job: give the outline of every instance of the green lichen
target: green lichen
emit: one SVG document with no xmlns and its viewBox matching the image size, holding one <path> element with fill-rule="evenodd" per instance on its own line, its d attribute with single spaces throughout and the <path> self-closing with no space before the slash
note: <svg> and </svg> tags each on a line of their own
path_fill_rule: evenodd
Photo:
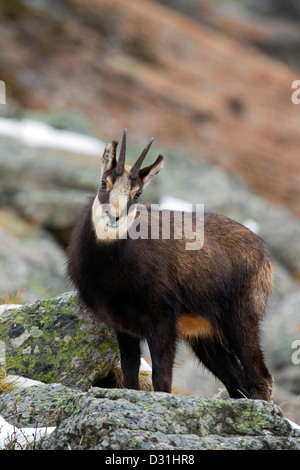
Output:
<svg viewBox="0 0 300 470">
<path fill-rule="evenodd" d="M 12 408 L 14 412 L 15 425 L 23 427 L 37 425 L 39 426 L 56 425 L 63 419 L 69 416 L 74 412 L 76 405 L 76 396 L 73 390 L 67 388 L 57 384 L 55 385 L 37 385 L 21 389 L 17 389 L 6 393 L 0 400 L 0 410 L 2 416 L 11 420 Z"/>
<path fill-rule="evenodd" d="M 24 306 L 1 316 L 0 323 L 0 339 L 6 342 L 6 360 L 12 369 L 10 373 L 15 373 L 47 383 L 53 383 L 59 381 L 66 385 L 74 385 L 85 388 L 91 386 L 93 381 L 93 371 L 99 375 L 102 369 L 105 375 L 115 366 L 119 359 L 117 340 L 112 332 L 97 323 L 93 317 L 89 317 L 85 308 L 76 295 L 65 295 L 54 299 L 38 301 L 33 304 Z M 19 324 L 26 333 L 25 337 L 17 337 L 22 343 L 16 350 L 16 339 L 10 336 L 10 329 L 13 324 Z"/>
<path fill-rule="evenodd" d="M 33 326 L 29 331 L 29 332 L 32 337 L 37 338 L 43 335 L 43 331 L 36 326 Z"/>
</svg>

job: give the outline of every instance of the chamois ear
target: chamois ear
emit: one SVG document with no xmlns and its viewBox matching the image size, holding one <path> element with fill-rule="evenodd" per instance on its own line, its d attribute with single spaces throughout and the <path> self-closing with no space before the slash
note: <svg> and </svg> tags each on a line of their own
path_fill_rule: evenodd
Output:
<svg viewBox="0 0 300 470">
<path fill-rule="evenodd" d="M 103 176 L 103 173 L 112 169 L 115 168 L 117 163 L 116 158 L 116 151 L 118 143 L 118 141 L 114 140 L 105 147 L 103 155 L 101 159 L 101 173 Z"/>
<path fill-rule="evenodd" d="M 163 167 L 164 161 L 164 157 L 160 154 L 157 158 L 155 162 L 153 164 L 141 169 L 139 172 L 139 176 L 142 182 L 144 187 L 151 183 L 154 178 L 159 172 Z"/>
</svg>

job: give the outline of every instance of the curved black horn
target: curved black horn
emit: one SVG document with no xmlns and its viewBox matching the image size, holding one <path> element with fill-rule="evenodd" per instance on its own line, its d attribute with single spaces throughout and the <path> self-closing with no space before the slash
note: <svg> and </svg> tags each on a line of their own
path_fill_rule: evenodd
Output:
<svg viewBox="0 0 300 470">
<path fill-rule="evenodd" d="M 121 176 L 123 174 L 124 170 L 125 163 L 126 149 L 126 143 L 127 129 L 125 128 L 123 132 L 122 144 L 121 146 L 120 153 L 115 172 L 118 176 Z"/>
<path fill-rule="evenodd" d="M 145 158 L 152 144 L 154 139 L 152 137 L 143 151 L 136 162 L 131 169 L 130 174 L 130 178 L 132 179 L 136 179 L 138 175 L 138 173 Z"/>
</svg>

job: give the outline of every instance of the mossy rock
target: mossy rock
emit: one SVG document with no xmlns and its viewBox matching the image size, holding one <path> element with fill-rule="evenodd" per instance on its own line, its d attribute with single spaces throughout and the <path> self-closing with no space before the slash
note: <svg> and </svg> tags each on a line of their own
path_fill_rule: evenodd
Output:
<svg viewBox="0 0 300 470">
<path fill-rule="evenodd" d="M 300 432 L 292 428 L 290 424 L 283 416 L 279 407 L 270 403 L 258 400 L 208 399 L 155 392 L 93 388 L 85 393 L 77 394 L 75 408 L 70 414 L 63 409 L 57 418 L 57 429 L 50 435 L 41 440 L 37 447 L 44 450 L 62 450 L 66 449 L 83 450 L 221 450 L 300 450 Z"/>
<path fill-rule="evenodd" d="M 72 389 L 59 384 L 42 384 L 13 390 L 0 395 L 0 412 L 1 416 L 12 424 L 18 427 L 29 427 L 56 426 L 58 412 L 61 418 L 67 418 L 74 412 L 77 396 L 82 392 L 77 392 Z"/>
<path fill-rule="evenodd" d="M 102 324 L 98 323 L 93 314 L 86 309 L 76 294 L 71 292 L 49 300 L 40 301 L 7 311 L 0 315 L 0 341 L 5 342 L 5 368 L 9 374 L 14 374 L 38 380 L 44 383 L 56 383 L 86 391 L 92 385 L 101 383 L 119 363 L 119 353 L 117 341 L 114 332 Z"/>
<path fill-rule="evenodd" d="M 0 396 L 0 414 L 10 423 L 18 427 L 35 426 L 56 426 L 55 430 L 34 445 L 36 450 L 162 450 L 168 451 L 179 450 L 300 450 L 300 431 L 285 419 L 280 408 L 272 403 L 259 400 L 210 399 L 193 396 L 174 395 L 160 392 L 91 388 L 86 393 L 57 384 L 40 384 L 6 393 Z"/>
</svg>

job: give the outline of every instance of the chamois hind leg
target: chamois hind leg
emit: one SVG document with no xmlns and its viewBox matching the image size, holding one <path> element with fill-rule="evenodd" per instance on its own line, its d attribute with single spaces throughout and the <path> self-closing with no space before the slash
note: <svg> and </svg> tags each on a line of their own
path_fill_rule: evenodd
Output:
<svg viewBox="0 0 300 470">
<path fill-rule="evenodd" d="M 238 297 L 233 301 L 230 314 L 223 317 L 223 325 L 222 330 L 238 357 L 243 367 L 247 380 L 250 393 L 249 398 L 267 400 L 271 400 L 272 386 L 272 378 L 266 366 L 262 350 L 260 344 L 260 322 L 264 316 L 267 301 L 272 290 L 272 267 L 269 260 L 261 264 L 260 269 L 256 271 L 254 275 L 248 279 Z M 235 328 L 231 328 L 234 323 Z"/>
<path fill-rule="evenodd" d="M 267 401 L 271 400 L 272 386 L 273 380 L 266 366 L 263 353 L 260 344 L 260 337 L 259 320 L 257 315 L 247 316 L 248 320 L 247 322 L 238 319 L 235 323 L 236 329 L 228 327 L 227 338 L 232 345 L 238 358 L 242 365 L 247 381 L 247 387 L 249 391 L 248 398 L 267 400 Z"/>
<path fill-rule="evenodd" d="M 119 345 L 120 354 L 121 360 L 121 367 L 123 375 L 124 387 L 130 389 L 134 389 L 139 390 L 139 373 L 141 352 L 140 351 L 140 340 L 125 333 L 117 332 L 117 337 Z"/>
<path fill-rule="evenodd" d="M 247 381 L 242 366 L 233 351 L 227 350 L 218 337 L 197 338 L 189 339 L 189 343 L 193 351 L 197 357 L 207 368 L 210 371 L 224 384 L 231 398 L 243 398 L 248 397 L 249 393 L 247 386 Z"/>
</svg>

